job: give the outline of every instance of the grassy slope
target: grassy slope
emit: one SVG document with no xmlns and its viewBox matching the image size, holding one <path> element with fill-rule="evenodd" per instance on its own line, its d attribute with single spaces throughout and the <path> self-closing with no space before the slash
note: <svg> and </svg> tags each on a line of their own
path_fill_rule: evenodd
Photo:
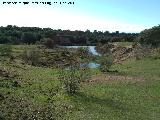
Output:
<svg viewBox="0 0 160 120">
<path fill-rule="evenodd" d="M 138 119 L 143 120 L 158 120 L 160 117 L 160 94 L 159 96 L 160 90 L 160 60 L 143 59 L 145 60 L 135 61 L 130 61 L 123 65 L 118 66 L 114 66 L 114 69 L 117 69 L 122 73 L 126 75 L 135 76 L 141 76 L 145 77 L 146 81 L 141 82 L 141 81 L 137 82 L 133 81 L 128 82 L 126 81 L 120 82 L 116 81 L 112 82 L 95 84 L 89 85 L 83 89 L 83 93 L 79 95 L 76 96 L 76 104 L 79 103 L 79 107 L 84 109 L 82 113 L 78 112 L 80 117 L 83 113 L 84 117 L 83 119 L 102 119 L 107 120 L 105 119 L 114 120 L 125 120 L 123 119 L 136 120 Z"/>
<path fill-rule="evenodd" d="M 65 114 L 64 119 L 71 119 L 76 120 L 80 119 L 87 120 L 107 120 L 105 119 L 114 120 L 122 120 L 126 119 L 131 120 L 156 120 L 160 119 L 160 83 L 160 60 L 146 59 L 141 60 L 137 61 L 132 60 L 122 65 L 117 65 L 113 66 L 113 69 L 118 69 L 119 72 L 124 75 L 137 76 L 142 76 L 147 80 L 142 82 L 134 81 L 126 82 L 128 81 L 112 81 L 103 83 L 89 84 L 85 84 L 82 88 L 79 94 L 73 96 L 69 96 L 62 91 L 59 91 L 58 94 L 55 94 L 59 81 L 56 80 L 59 73 L 58 70 L 46 68 L 19 65 L 19 67 L 16 67 L 11 64 L 0 64 L 0 66 L 5 66 L 5 67 L 19 75 L 19 76 L 10 81 L 6 80 L 1 77 L 0 79 L 1 85 L 5 83 L 5 86 L 0 86 L 0 93 L 5 96 L 5 101 L 10 100 L 9 98 L 12 96 L 30 101 L 37 105 L 37 106 L 50 104 L 50 101 L 54 101 L 57 105 L 57 114 L 60 114 L 59 112 L 64 112 Z M 12 87 L 12 81 L 18 81 L 21 87 Z M 8 109 L 4 109 L 5 114 L 10 112 L 10 108 Z M 59 115 L 56 119 L 63 119 Z M 98 72 L 93 70 L 93 74 L 96 74 Z M 61 106 L 63 106 L 62 109 L 64 110 L 60 110 Z M 65 105 L 68 108 L 64 109 Z"/>
</svg>

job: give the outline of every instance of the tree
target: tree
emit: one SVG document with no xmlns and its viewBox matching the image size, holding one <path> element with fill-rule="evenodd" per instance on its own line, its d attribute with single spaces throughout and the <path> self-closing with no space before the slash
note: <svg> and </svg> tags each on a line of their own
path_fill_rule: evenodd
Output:
<svg viewBox="0 0 160 120">
<path fill-rule="evenodd" d="M 41 43 L 47 47 L 48 48 L 54 48 L 56 45 L 56 43 L 53 39 L 49 38 L 43 38 L 42 40 L 41 38 Z"/>
<path fill-rule="evenodd" d="M 99 68 L 101 72 L 110 72 L 110 69 L 113 64 L 113 56 L 111 55 L 104 55 L 100 57 L 100 64 Z"/>
<path fill-rule="evenodd" d="M 160 46 L 160 25 L 158 26 L 152 27 L 151 29 L 147 29 L 141 32 L 137 39 L 142 45 L 151 45 L 152 47 L 156 47 Z"/>
<path fill-rule="evenodd" d="M 1 36 L 0 34 L 0 44 L 5 44 L 10 42 L 8 37 L 2 34 Z"/>
<path fill-rule="evenodd" d="M 23 33 L 21 38 L 23 42 L 29 44 L 33 44 L 37 42 L 35 41 L 39 41 L 41 37 L 39 36 L 41 35 L 29 32 L 25 32 Z"/>
<path fill-rule="evenodd" d="M 68 61 L 66 65 L 62 65 L 58 67 L 62 70 L 60 70 L 60 74 L 59 78 L 61 82 L 62 86 L 67 93 L 71 95 L 72 95 L 76 94 L 79 90 L 81 86 L 81 83 L 89 79 L 90 77 L 90 72 L 88 66 L 84 65 L 82 65 L 82 63 L 79 57 L 80 56 L 76 54 L 78 53 L 69 53 L 68 56 Z M 83 49 L 82 51 L 84 51 Z"/>
<path fill-rule="evenodd" d="M 99 59 L 100 66 L 99 67 L 100 71 L 105 72 L 110 72 L 110 70 L 109 70 L 113 64 L 114 59 L 112 54 L 111 47 L 112 49 L 112 44 L 111 44 L 107 43 L 109 44 L 105 44 L 103 45 L 99 44 L 96 48 L 99 52 L 100 54 L 101 52 L 100 61 Z"/>
</svg>

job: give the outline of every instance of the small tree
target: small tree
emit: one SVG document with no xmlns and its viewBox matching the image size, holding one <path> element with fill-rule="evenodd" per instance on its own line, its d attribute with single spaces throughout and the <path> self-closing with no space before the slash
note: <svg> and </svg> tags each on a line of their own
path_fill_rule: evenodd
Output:
<svg viewBox="0 0 160 120">
<path fill-rule="evenodd" d="M 74 55 L 70 56 L 70 60 L 67 66 L 65 66 L 61 67 L 61 70 L 60 79 L 63 87 L 67 93 L 72 95 L 77 93 L 80 88 L 82 82 L 87 79 L 89 78 L 89 72 L 87 70 L 89 69 L 85 68 L 87 69 L 83 68 L 86 66 L 81 66 L 81 63 L 77 55 L 76 54 L 72 54 Z"/>
<path fill-rule="evenodd" d="M 54 40 L 50 38 L 43 38 L 41 41 L 41 43 L 47 47 L 48 48 L 54 48 L 56 45 Z"/>
<path fill-rule="evenodd" d="M 112 50 L 111 52 L 112 45 L 110 44 L 106 44 L 100 47 L 101 51 L 100 62 L 99 60 L 100 66 L 99 67 L 100 71 L 105 72 L 109 72 L 109 70 L 113 64 L 114 58 L 113 60 Z"/>
<path fill-rule="evenodd" d="M 40 60 L 40 51 L 39 51 L 36 49 L 31 49 L 29 50 L 24 50 L 24 51 L 21 56 L 22 56 L 22 59 L 27 63 L 31 65 L 35 65 L 34 66 L 39 64 Z"/>
<path fill-rule="evenodd" d="M 80 58 L 81 62 L 85 62 L 89 60 L 90 59 L 92 59 L 92 54 L 90 52 L 88 47 L 84 48 L 85 47 L 80 47 L 79 49 L 78 47 L 75 54 Z"/>
<path fill-rule="evenodd" d="M 110 54 L 110 57 L 109 55 L 107 56 L 101 56 L 100 61 L 100 66 L 99 67 L 100 71 L 105 72 L 109 72 L 109 70 L 113 64 L 113 58 Z"/>
</svg>

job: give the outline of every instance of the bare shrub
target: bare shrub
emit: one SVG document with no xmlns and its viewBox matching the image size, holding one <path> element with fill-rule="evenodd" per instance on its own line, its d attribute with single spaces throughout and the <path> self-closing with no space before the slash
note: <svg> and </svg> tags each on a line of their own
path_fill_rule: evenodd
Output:
<svg viewBox="0 0 160 120">
<path fill-rule="evenodd" d="M 40 51 L 39 51 L 36 49 L 32 49 L 28 50 L 24 50 L 21 56 L 23 61 L 28 64 L 33 65 L 35 66 L 39 64 L 40 60 Z"/>
</svg>

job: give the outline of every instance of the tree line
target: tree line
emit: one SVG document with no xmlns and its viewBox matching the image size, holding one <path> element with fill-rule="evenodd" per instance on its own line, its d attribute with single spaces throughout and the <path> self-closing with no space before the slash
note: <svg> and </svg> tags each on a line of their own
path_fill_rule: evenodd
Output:
<svg viewBox="0 0 160 120">
<path fill-rule="evenodd" d="M 62 30 L 60 29 L 56 30 L 49 28 L 30 27 L 19 27 L 14 25 L 9 25 L 5 27 L 0 26 L 0 44 L 33 44 L 46 42 L 46 44 L 58 45 L 95 45 L 99 43 L 118 42 L 133 42 L 135 39 L 139 34 L 137 33 L 121 33 L 118 31 L 112 32 L 106 31 L 104 32 L 95 30 L 92 32 L 89 30 L 83 31 L 77 30 L 73 31 L 67 30 Z"/>
</svg>

